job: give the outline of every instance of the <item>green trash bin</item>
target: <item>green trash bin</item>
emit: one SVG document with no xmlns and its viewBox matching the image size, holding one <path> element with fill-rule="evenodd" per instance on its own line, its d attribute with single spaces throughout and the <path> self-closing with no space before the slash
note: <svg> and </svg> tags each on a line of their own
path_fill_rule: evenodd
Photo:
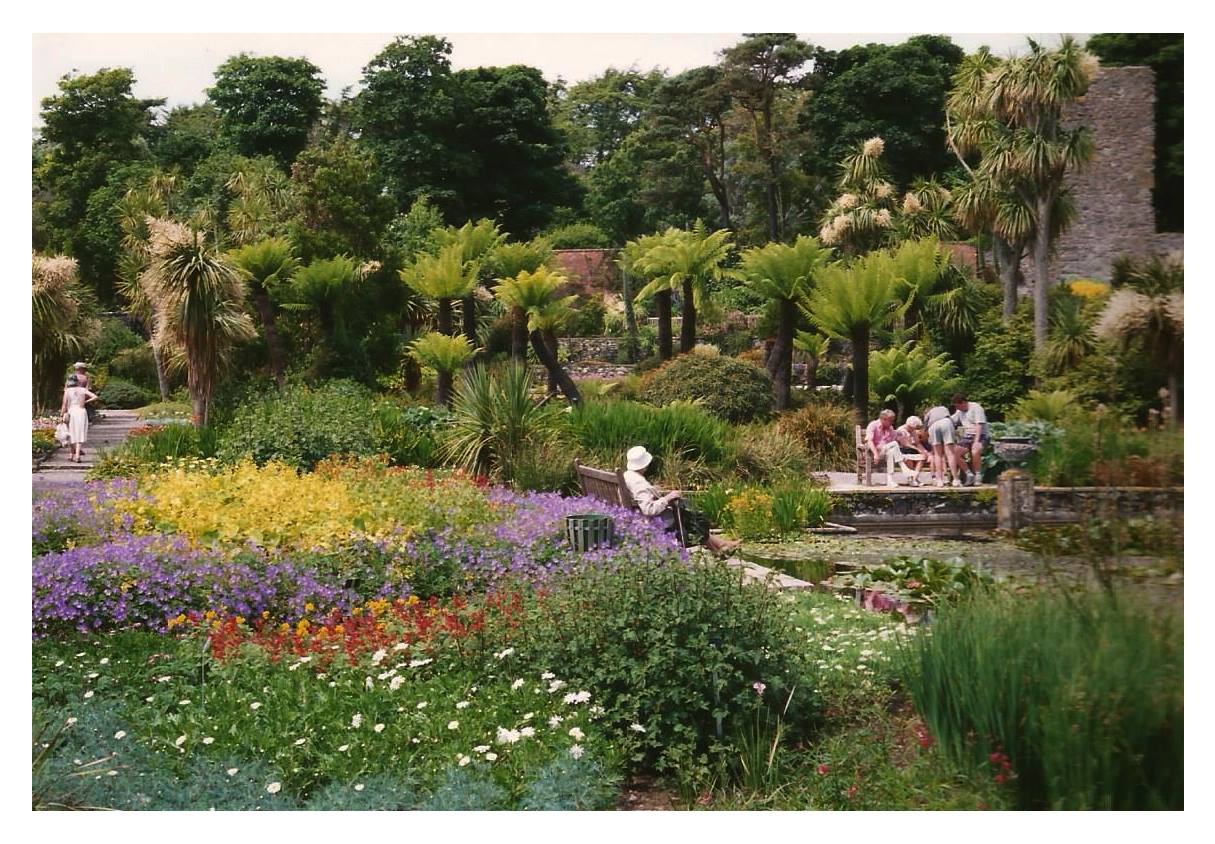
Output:
<svg viewBox="0 0 1215 844">
<path fill-rule="evenodd" d="M 599 514 L 576 514 L 566 516 L 566 532 L 568 541 L 574 550 L 580 552 L 602 548 L 611 548 L 614 542 L 614 520 L 610 516 Z"/>
</svg>

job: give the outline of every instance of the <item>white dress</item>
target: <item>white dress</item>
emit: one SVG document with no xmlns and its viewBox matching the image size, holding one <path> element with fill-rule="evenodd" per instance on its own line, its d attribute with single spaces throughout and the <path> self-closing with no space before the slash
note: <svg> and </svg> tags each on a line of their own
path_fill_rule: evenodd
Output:
<svg viewBox="0 0 1215 844">
<path fill-rule="evenodd" d="M 70 387 L 66 389 L 68 404 L 68 426 L 71 444 L 83 444 L 87 442 L 88 422 L 87 411 L 85 407 L 85 402 L 88 397 L 88 390 L 78 387 Z"/>
</svg>

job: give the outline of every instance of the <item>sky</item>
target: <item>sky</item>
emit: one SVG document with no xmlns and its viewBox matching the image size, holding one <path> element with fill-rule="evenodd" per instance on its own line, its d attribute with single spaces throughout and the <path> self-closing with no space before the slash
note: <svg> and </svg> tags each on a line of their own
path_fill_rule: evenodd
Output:
<svg viewBox="0 0 1215 844">
<path fill-rule="evenodd" d="M 135 96 L 142 98 L 167 98 L 169 107 L 201 102 L 213 80 L 213 72 L 226 58 L 243 51 L 259 55 L 304 56 L 318 66 L 328 84 L 327 96 L 336 98 L 345 87 L 358 85 L 363 67 L 393 38 L 394 34 L 309 33 L 305 34 L 33 34 L 32 123 L 38 127 L 40 100 L 56 93 L 58 80 L 68 72 L 92 73 L 104 67 L 132 67 L 136 76 Z M 742 39 L 739 34 L 448 34 L 453 47 L 451 62 L 456 69 L 519 63 L 538 67 L 551 82 L 559 77 L 572 83 L 597 75 L 608 67 L 664 68 L 671 73 L 714 62 L 718 51 Z M 1059 33 L 950 34 L 953 41 L 969 52 L 985 44 L 1000 56 L 1024 48 L 1027 36 L 1053 45 Z M 834 50 L 860 43 L 900 43 L 910 34 L 804 34 L 802 40 Z M 1072 33 L 1082 40 L 1087 34 Z"/>
</svg>

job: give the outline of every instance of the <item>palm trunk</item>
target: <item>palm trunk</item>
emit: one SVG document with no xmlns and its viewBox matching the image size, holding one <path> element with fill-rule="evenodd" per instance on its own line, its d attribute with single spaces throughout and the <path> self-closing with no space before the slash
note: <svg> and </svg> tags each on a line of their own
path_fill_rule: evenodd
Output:
<svg viewBox="0 0 1215 844">
<path fill-rule="evenodd" d="M 259 316 L 265 335 L 270 366 L 277 386 L 281 391 L 285 382 L 284 373 L 285 367 L 282 343 L 276 329 L 276 319 L 273 305 L 267 292 L 264 288 L 255 288 L 252 292 L 252 297 Z"/>
<path fill-rule="evenodd" d="M 853 329 L 850 335 L 853 351 L 853 401 L 856 423 L 863 428 L 868 425 L 868 402 L 869 326 L 865 325 Z"/>
<path fill-rule="evenodd" d="M 622 272 L 622 291 L 626 328 L 629 344 L 628 363 L 635 363 L 638 357 L 639 345 L 638 328 L 633 298 L 631 278 L 628 272 Z"/>
<path fill-rule="evenodd" d="M 1035 274 L 1034 291 L 1034 331 L 1035 351 L 1041 353 L 1045 348 L 1048 337 L 1048 297 L 1050 286 L 1049 272 L 1050 220 L 1051 203 L 1049 198 L 1045 197 L 1038 200 L 1036 228 L 1033 250 Z"/>
<path fill-rule="evenodd" d="M 576 404 L 581 401 L 581 396 L 574 382 L 560 365 L 555 354 L 551 352 L 540 330 L 535 330 L 530 333 L 532 345 L 537 357 L 544 366 L 560 390 L 571 403 Z"/>
<path fill-rule="evenodd" d="M 451 336 L 453 333 L 452 300 L 447 298 L 438 299 L 437 326 L 440 333 Z"/>
<path fill-rule="evenodd" d="M 669 360 L 673 355 L 673 347 L 671 309 L 671 292 L 668 288 L 655 294 L 655 300 L 658 322 L 658 334 L 657 341 L 659 357 L 664 361 Z"/>
<path fill-rule="evenodd" d="M 1011 318 L 1015 311 L 1018 297 L 1018 289 L 1021 278 L 1020 267 L 1020 259 L 1023 248 L 1018 244 L 1011 243 L 996 234 L 993 238 L 993 251 L 1001 278 L 1003 293 L 1003 317 L 1006 322 Z"/>
<path fill-rule="evenodd" d="M 471 345 L 475 346 L 477 339 L 477 304 L 475 296 L 472 293 L 462 299 L 462 313 L 463 333 Z"/>
<path fill-rule="evenodd" d="M 555 333 L 552 329 L 543 329 L 542 335 L 545 345 L 553 360 L 559 362 L 559 345 L 557 337 Z M 550 395 L 555 395 L 559 389 L 558 379 L 553 369 L 549 369 L 547 379 L 547 390 Z"/>
<path fill-rule="evenodd" d="M 525 309 L 519 306 L 512 306 L 511 357 L 521 363 L 526 363 L 526 352 L 528 336 L 527 327 L 528 317 Z"/>
<path fill-rule="evenodd" d="M 1171 428 L 1175 428 L 1179 427 L 1182 421 L 1181 414 L 1181 404 L 1179 390 L 1180 381 L 1175 367 L 1169 370 L 1168 379 L 1169 401 L 1170 418 L 1169 424 Z"/>
<path fill-rule="evenodd" d="M 790 402 L 792 371 L 792 346 L 796 317 L 796 305 L 792 299 L 780 299 L 779 304 L 779 323 L 775 342 L 767 360 L 767 370 L 773 381 L 775 404 L 775 409 L 779 411 L 788 409 Z"/>
<path fill-rule="evenodd" d="M 170 397 L 169 383 L 167 373 L 164 364 L 161 349 L 157 343 L 153 341 L 151 346 L 157 378 L 161 401 L 168 401 Z"/>
<path fill-rule="evenodd" d="M 449 407 L 451 403 L 453 379 L 453 373 L 441 370 L 437 372 L 436 389 L 436 403 L 441 406 Z"/>
<path fill-rule="evenodd" d="M 690 353 L 696 344 L 696 310 L 694 296 L 694 285 L 691 279 L 684 279 L 682 286 L 682 293 L 683 297 L 680 348 L 681 353 Z"/>
</svg>

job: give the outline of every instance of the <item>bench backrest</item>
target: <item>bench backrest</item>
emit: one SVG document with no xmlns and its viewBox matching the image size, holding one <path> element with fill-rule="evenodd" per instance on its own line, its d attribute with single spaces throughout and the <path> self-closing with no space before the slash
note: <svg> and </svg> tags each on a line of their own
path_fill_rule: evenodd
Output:
<svg viewBox="0 0 1215 844">
<path fill-rule="evenodd" d="M 584 495 L 634 510 L 635 504 L 625 482 L 622 470 L 608 471 L 584 465 L 576 458 L 574 464 L 576 473 Z"/>
</svg>

